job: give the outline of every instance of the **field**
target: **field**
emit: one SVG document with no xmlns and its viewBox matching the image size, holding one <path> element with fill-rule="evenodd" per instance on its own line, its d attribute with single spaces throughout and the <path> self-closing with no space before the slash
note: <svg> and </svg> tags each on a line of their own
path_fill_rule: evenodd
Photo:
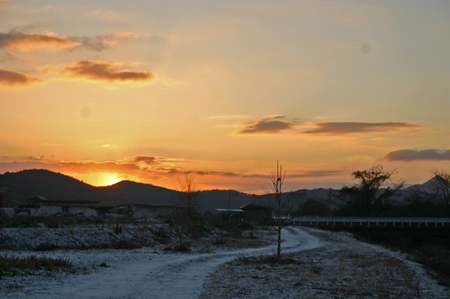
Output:
<svg viewBox="0 0 450 299">
<path fill-rule="evenodd" d="M 126 224 L 116 225 L 112 223 L 102 226 L 97 223 L 82 225 L 77 224 L 62 228 L 50 228 L 37 225 L 26 228 L 3 228 L 0 233 L 2 244 L 1 256 L 7 258 L 0 282 L 0 296 L 11 298 L 60 298 L 64 297 L 83 298 L 276 298 L 449 298 L 448 288 L 437 283 L 423 267 L 404 254 L 378 246 L 358 241 L 349 232 L 333 232 L 310 228 L 290 227 L 283 229 L 282 260 L 275 259 L 275 237 L 268 227 L 217 228 L 197 227 L 202 234 L 188 240 L 188 251 L 176 251 L 176 235 L 169 223 Z"/>
</svg>

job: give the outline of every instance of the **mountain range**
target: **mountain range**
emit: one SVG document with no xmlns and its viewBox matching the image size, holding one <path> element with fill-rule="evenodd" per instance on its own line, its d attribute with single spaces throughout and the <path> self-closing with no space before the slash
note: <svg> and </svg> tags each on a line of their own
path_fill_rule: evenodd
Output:
<svg viewBox="0 0 450 299">
<path fill-rule="evenodd" d="M 35 169 L 31 170 L 23 170 L 15 173 L 7 172 L 0 176 L 0 187 L 6 188 L 6 202 L 5 206 L 12 206 L 21 204 L 37 196 L 42 196 L 49 200 L 79 200 L 100 201 L 99 206 L 107 206 L 128 205 L 134 203 L 154 205 L 174 205 L 173 200 L 179 191 L 168 189 L 150 184 L 146 184 L 129 181 L 122 181 L 112 185 L 103 187 L 95 187 L 67 175 L 42 169 Z M 216 208 L 236 208 L 260 199 L 257 195 L 247 194 L 232 190 L 209 190 L 200 192 L 203 204 L 201 212 L 209 211 L 214 212 Z"/>
<path fill-rule="evenodd" d="M 107 206 L 128 205 L 134 203 L 154 205 L 174 205 L 173 200 L 179 191 L 168 189 L 150 184 L 146 184 L 129 181 L 122 181 L 110 186 L 100 187 L 95 187 L 69 176 L 63 174 L 41 169 L 34 169 L 32 170 L 24 170 L 13 173 L 7 172 L 0 176 L 0 187 L 6 188 L 6 206 L 12 206 L 24 203 L 36 196 L 42 196 L 50 200 L 81 200 L 100 201 L 99 206 Z M 201 212 L 209 211 L 215 213 L 215 208 L 238 208 L 246 204 L 253 202 L 263 201 L 267 195 L 260 195 L 248 194 L 232 190 L 208 190 L 200 192 L 202 203 Z M 319 188 L 320 189 L 303 190 L 309 198 L 319 198 L 326 199 L 331 189 Z M 403 197 L 416 188 L 422 186 L 429 186 L 436 177 L 423 184 L 411 186 L 402 191 Z"/>
</svg>

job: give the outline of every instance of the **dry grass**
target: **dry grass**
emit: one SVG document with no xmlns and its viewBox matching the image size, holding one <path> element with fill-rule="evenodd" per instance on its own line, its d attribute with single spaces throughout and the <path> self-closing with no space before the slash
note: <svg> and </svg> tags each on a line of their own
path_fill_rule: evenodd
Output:
<svg viewBox="0 0 450 299">
<path fill-rule="evenodd" d="M 360 298 L 414 298 L 418 297 L 427 298 L 439 298 L 436 294 L 430 295 L 432 291 L 424 277 L 412 268 L 410 262 L 386 250 L 370 245 L 358 242 L 345 235 L 316 231 L 315 235 L 322 239 L 325 245 L 317 249 L 291 254 L 283 259 L 289 262 L 276 263 L 273 258 L 269 257 L 250 258 L 246 257 L 238 259 L 223 266 L 213 274 L 205 285 L 205 292 L 199 297 L 203 299 L 216 298 Z"/>
<path fill-rule="evenodd" d="M 190 247 L 194 248 L 199 247 L 210 247 L 212 252 L 215 249 L 228 248 L 232 249 L 249 248 L 256 248 L 263 247 L 274 244 L 273 232 L 265 230 L 254 230 L 250 231 L 245 231 L 238 235 L 230 234 L 226 234 L 214 237 L 211 237 L 207 239 L 195 240 L 190 240 Z"/>
<path fill-rule="evenodd" d="M 39 275 L 42 271 L 53 272 L 51 271 L 73 273 L 77 271 L 77 270 L 72 263 L 65 259 L 57 259 L 45 257 L 38 257 L 34 256 L 24 257 L 16 257 L 5 255 L 0 257 L 0 280 L 2 276 L 33 275 Z"/>
</svg>

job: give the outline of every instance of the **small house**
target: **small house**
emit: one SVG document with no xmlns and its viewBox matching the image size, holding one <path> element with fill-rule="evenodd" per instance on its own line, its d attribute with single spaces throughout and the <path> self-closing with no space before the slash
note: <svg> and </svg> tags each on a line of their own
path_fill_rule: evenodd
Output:
<svg viewBox="0 0 450 299">
<path fill-rule="evenodd" d="M 40 196 L 36 196 L 30 200 L 25 204 L 18 207 L 21 212 L 27 212 L 28 215 L 33 216 L 48 216 L 55 215 L 59 213 L 66 213 L 74 215 L 93 216 L 97 216 L 96 208 L 100 201 L 78 200 L 48 200 L 44 197 Z"/>
<path fill-rule="evenodd" d="M 220 219 L 220 223 L 223 223 L 224 221 L 233 222 L 241 222 L 242 216 L 244 212 L 242 209 L 214 209 L 219 213 Z"/>
<path fill-rule="evenodd" d="M 267 224 L 271 223 L 272 219 L 272 210 L 268 207 L 258 202 L 254 202 L 249 204 L 240 207 L 240 209 L 243 210 L 243 218 L 245 222 L 253 222 L 263 224 Z"/>
</svg>

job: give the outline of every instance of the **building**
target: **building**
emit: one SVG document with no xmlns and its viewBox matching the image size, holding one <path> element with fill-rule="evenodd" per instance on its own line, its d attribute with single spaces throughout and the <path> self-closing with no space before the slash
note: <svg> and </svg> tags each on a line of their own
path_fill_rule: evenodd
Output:
<svg viewBox="0 0 450 299">
<path fill-rule="evenodd" d="M 272 221 L 272 210 L 268 207 L 258 202 L 254 202 L 249 204 L 240 207 L 240 209 L 243 210 L 243 218 L 245 222 L 251 222 L 263 224 L 270 224 Z"/>
<path fill-rule="evenodd" d="M 219 213 L 220 219 L 220 223 L 223 223 L 224 221 L 233 222 L 241 222 L 242 216 L 244 212 L 242 209 L 214 209 Z"/>
<path fill-rule="evenodd" d="M 97 213 L 96 209 L 100 201 L 78 200 L 49 200 L 44 197 L 40 196 L 36 196 L 24 204 L 19 206 L 19 213 L 25 213 L 32 216 L 48 216 L 55 215 L 59 213 L 66 213 L 70 215 L 97 216 Z"/>
</svg>

